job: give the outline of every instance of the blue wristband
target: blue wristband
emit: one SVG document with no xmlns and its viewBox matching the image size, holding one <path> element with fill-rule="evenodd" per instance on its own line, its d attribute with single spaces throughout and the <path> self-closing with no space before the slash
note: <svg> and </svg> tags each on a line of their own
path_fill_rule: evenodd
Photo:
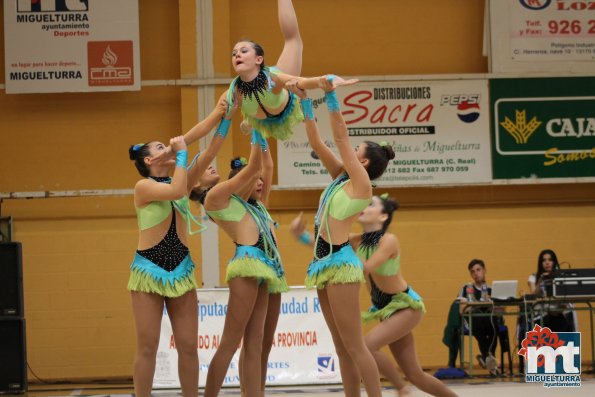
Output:
<svg viewBox="0 0 595 397">
<path fill-rule="evenodd" d="M 251 143 L 254 144 L 260 145 L 262 151 L 266 151 L 268 148 L 268 144 L 266 140 L 257 129 L 252 129 L 252 138 Z"/>
<path fill-rule="evenodd" d="M 268 143 L 266 139 L 261 134 L 260 137 L 260 143 L 261 149 L 263 152 L 267 151 L 268 147 Z"/>
<path fill-rule="evenodd" d="M 314 120 L 313 106 L 312 99 L 310 98 L 305 98 L 300 100 L 302 108 L 303 113 L 305 118 L 310 120 Z"/>
<path fill-rule="evenodd" d="M 311 238 L 310 234 L 307 232 L 305 231 L 300 235 L 299 240 L 300 242 L 306 245 L 310 245 L 311 241 L 312 241 Z"/>
<path fill-rule="evenodd" d="M 187 164 L 187 160 L 188 154 L 187 150 L 181 150 L 176 152 L 176 163 L 175 161 L 176 167 L 183 167 L 185 168 Z"/>
<path fill-rule="evenodd" d="M 340 108 L 339 102 L 335 91 L 325 92 L 325 98 L 329 112 L 339 112 Z"/>
<path fill-rule="evenodd" d="M 215 136 L 221 136 L 223 139 L 227 136 L 231 122 L 231 119 L 227 119 L 223 118 L 220 123 L 215 133 Z"/>
<path fill-rule="evenodd" d="M 251 136 L 251 144 L 253 144 L 254 145 L 259 143 L 259 138 L 260 134 L 256 129 L 252 129 Z"/>
<path fill-rule="evenodd" d="M 327 105 L 328 108 L 330 112 L 338 112 L 340 109 L 339 101 L 334 90 L 325 93 L 325 98 Z M 334 75 L 330 75 L 327 77 L 328 81 L 332 83 L 335 77 Z"/>
</svg>

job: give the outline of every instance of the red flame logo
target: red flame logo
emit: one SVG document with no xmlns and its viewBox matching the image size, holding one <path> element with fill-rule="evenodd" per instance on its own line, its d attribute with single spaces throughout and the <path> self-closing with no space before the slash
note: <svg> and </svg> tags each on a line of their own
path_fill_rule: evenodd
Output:
<svg viewBox="0 0 595 397">
<path fill-rule="evenodd" d="M 108 45 L 102 57 L 102 63 L 106 66 L 114 66 L 117 62 L 118 58 L 116 54 L 112 51 L 109 45 Z"/>
</svg>

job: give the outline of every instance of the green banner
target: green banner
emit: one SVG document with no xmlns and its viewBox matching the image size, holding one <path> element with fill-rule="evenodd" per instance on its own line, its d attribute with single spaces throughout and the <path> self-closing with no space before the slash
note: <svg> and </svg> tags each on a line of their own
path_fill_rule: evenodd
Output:
<svg viewBox="0 0 595 397">
<path fill-rule="evenodd" d="M 595 177 L 595 77 L 579 77 L 575 78 L 534 78 L 494 79 L 490 81 L 490 98 L 492 110 L 492 145 L 493 179 Z"/>
</svg>

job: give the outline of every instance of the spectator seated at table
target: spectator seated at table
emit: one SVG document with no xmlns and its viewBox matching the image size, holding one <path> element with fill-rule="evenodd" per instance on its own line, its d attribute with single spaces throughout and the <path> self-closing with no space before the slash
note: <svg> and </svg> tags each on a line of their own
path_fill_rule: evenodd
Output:
<svg viewBox="0 0 595 397">
<path fill-rule="evenodd" d="M 551 331 L 562 332 L 578 332 L 578 322 L 572 304 L 546 303 L 533 306 L 534 314 L 534 322 L 539 324 L 543 327 L 548 327 Z M 529 276 L 527 281 L 530 294 L 525 296 L 528 300 L 547 297 L 550 293 L 552 279 L 556 271 L 560 269 L 560 265 L 556 253 L 550 249 L 544 249 L 539 253 L 537 264 L 537 271 Z M 534 324 L 530 324 L 528 317 L 520 315 L 518 320 L 517 327 L 517 346 L 520 350 L 521 344 L 525 337 L 527 332 L 533 328 Z M 524 361 L 521 356 L 519 359 L 519 371 L 524 374 Z M 521 304 L 521 313 L 523 310 L 523 304 Z"/>
<path fill-rule="evenodd" d="M 471 319 L 471 327 L 467 326 L 476 340 L 479 346 L 480 352 L 476 357 L 481 367 L 488 369 L 491 375 L 496 376 L 499 374 L 498 363 L 494 355 L 497 344 L 497 337 L 499 325 L 503 322 L 501 316 L 473 316 Z M 464 314 L 468 302 L 485 302 L 490 301 L 491 288 L 487 286 L 486 279 L 486 267 L 484 261 L 479 259 L 472 259 L 468 266 L 468 269 L 473 282 L 464 285 L 459 293 L 458 297 L 460 304 L 460 313 Z M 475 313 L 490 313 L 494 309 L 491 307 L 479 307 L 473 309 Z M 467 322 L 468 320 L 465 316 L 463 321 Z"/>
<path fill-rule="evenodd" d="M 560 269 L 558 259 L 554 251 L 550 249 L 546 249 L 541 251 L 538 257 L 537 272 L 530 275 L 528 279 L 528 284 L 532 294 L 538 297 L 543 297 L 547 296 L 548 283 L 551 286 L 551 281 L 555 271 Z M 577 327 L 575 326 L 576 322 L 574 316 L 574 312 L 570 304 L 558 304 L 548 303 L 542 308 L 545 313 L 542 319 L 540 315 L 535 319 L 544 327 L 548 327 L 551 331 L 562 332 L 575 332 Z M 542 307 L 536 307 L 538 313 Z"/>
</svg>

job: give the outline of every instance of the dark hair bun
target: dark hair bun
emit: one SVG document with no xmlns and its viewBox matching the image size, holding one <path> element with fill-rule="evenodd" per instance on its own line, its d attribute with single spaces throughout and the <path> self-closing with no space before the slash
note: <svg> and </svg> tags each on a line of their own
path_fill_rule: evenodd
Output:
<svg viewBox="0 0 595 397">
<path fill-rule="evenodd" d="M 390 197 L 388 197 L 388 193 L 385 193 L 377 197 L 381 199 L 383 207 L 383 211 L 386 213 L 391 213 L 395 211 L 400 207 L 399 202 L 394 199 Z"/>
<path fill-rule="evenodd" d="M 137 157 L 138 151 L 134 149 L 135 147 L 135 145 L 131 145 L 129 148 L 129 159 L 135 161 Z"/>
<path fill-rule="evenodd" d="M 381 146 L 384 150 L 387 156 L 388 160 L 391 160 L 395 158 L 395 153 L 392 146 L 388 144 L 386 145 Z"/>
<path fill-rule="evenodd" d="M 245 159 L 241 157 L 234 157 L 230 162 L 230 169 L 233 170 L 239 169 L 243 168 L 246 164 L 245 163 Z"/>
<path fill-rule="evenodd" d="M 387 201 L 387 205 L 393 212 L 397 210 L 400 206 L 399 202 L 391 198 L 389 198 L 385 201 Z"/>
</svg>

